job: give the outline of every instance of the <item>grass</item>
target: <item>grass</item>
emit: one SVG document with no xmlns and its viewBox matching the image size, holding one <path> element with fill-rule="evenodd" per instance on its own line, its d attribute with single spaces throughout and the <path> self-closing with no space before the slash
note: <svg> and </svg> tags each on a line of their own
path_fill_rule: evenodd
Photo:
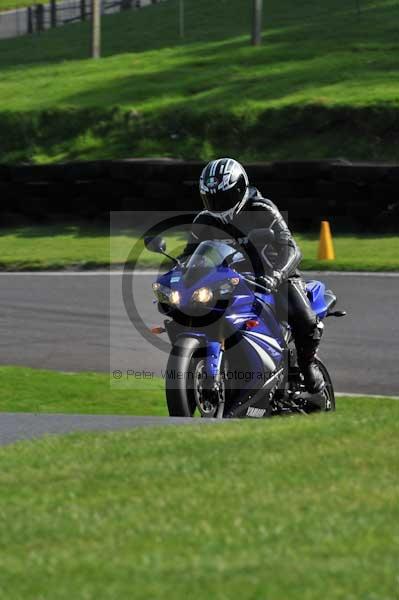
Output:
<svg viewBox="0 0 399 600">
<path fill-rule="evenodd" d="M 59 225 L 61 226 L 34 226 L 0 230 L 0 269 L 7 270 L 41 270 L 71 268 L 89 269 L 99 267 L 107 267 L 111 265 L 123 265 L 128 258 L 132 261 L 138 259 L 137 268 L 143 268 L 160 265 L 163 260 L 160 256 L 145 250 L 143 242 L 135 230 L 128 229 L 109 237 L 109 228 L 101 227 Z M 172 236 L 167 239 L 171 249 L 181 249 L 185 246 L 181 238 Z"/>
<path fill-rule="evenodd" d="M 323 261 L 316 259 L 318 246 L 318 236 L 314 234 L 303 235 L 299 234 L 297 240 L 304 256 L 301 266 L 303 270 L 372 271 L 394 271 L 399 270 L 399 236 L 393 236 L 383 235 L 379 236 L 367 235 L 334 235 L 334 241 L 336 260 L 330 261 Z"/>
<path fill-rule="evenodd" d="M 251 3 L 238 0 L 186 0 L 186 38 L 179 40 L 177 22 L 178 0 L 168 0 L 159 5 L 104 18 L 103 36 L 104 58 L 100 61 L 87 60 L 90 23 L 69 26 L 31 37 L 0 42 L 0 127 L 3 131 L 0 153 L 2 160 L 30 160 L 38 162 L 75 158 L 163 155 L 206 159 L 215 154 L 235 153 L 240 160 L 275 158 L 346 156 L 350 158 L 372 158 L 399 159 L 399 106 L 397 56 L 398 49 L 396 21 L 399 15 L 399 4 L 392 0 L 362 0 L 359 15 L 354 1 L 325 0 L 322 6 L 314 0 L 299 3 L 292 0 L 270 0 L 264 12 L 264 45 L 256 49 L 249 45 Z"/>
<path fill-rule="evenodd" d="M 125 230 L 113 235 L 110 242 L 109 231 L 98 227 L 67 225 L 61 226 L 37 226 L 0 229 L 0 270 L 42 270 L 49 269 L 106 267 L 111 264 L 116 265 L 124 264 L 133 248 L 133 256 L 139 256 L 136 268 L 146 268 L 160 265 L 163 260 L 160 256 L 144 250 L 142 242 L 138 241 L 137 233 L 131 230 Z M 378 236 L 365 235 L 361 236 L 338 234 L 334 236 L 337 261 L 317 261 L 318 234 L 295 234 L 304 256 L 302 269 L 391 271 L 399 270 L 399 236 L 382 235 Z M 168 250 L 175 254 L 179 254 L 184 246 L 184 238 L 177 236 L 173 236 L 168 239 Z"/>
<path fill-rule="evenodd" d="M 260 422 L 223 423 L 219 426 L 154 429 L 107 434 L 75 434 L 15 444 L 0 450 L 0 495 L 1 585 L 3 595 L 11 600 L 49 598 L 54 600 L 96 598 L 103 600 L 161 598 L 224 599 L 229 598 L 303 600 L 395 600 L 397 589 L 398 518 L 397 482 L 399 402 L 364 398 L 340 400 L 337 413 L 306 418 L 297 417 Z"/>
<path fill-rule="evenodd" d="M 0 0 L 0 11 L 6 11 L 11 10 L 11 11 L 29 6 L 33 7 L 35 3 L 30 0 Z"/>
<path fill-rule="evenodd" d="M 104 18 L 104 61 L 87 61 L 89 23 L 51 31 L 41 36 L 2 42 L 0 65 L 3 71 L 0 110 L 43 110 L 59 105 L 89 106 L 114 105 L 132 107 L 147 112 L 169 107 L 203 109 L 222 108 L 239 112 L 273 106 L 320 100 L 326 104 L 364 105 L 382 101 L 398 104 L 396 25 L 390 21 L 399 15 L 399 6 L 393 0 L 364 0 L 362 17 L 357 16 L 355 2 L 343 3 L 333 0 L 326 0 L 322 7 L 314 0 L 308 0 L 299 6 L 291 0 L 272 0 L 264 14 L 265 36 L 263 47 L 255 49 L 248 44 L 251 9 L 239 0 L 222 0 L 216 4 L 208 0 L 187 0 L 187 35 L 184 42 L 179 41 L 177 33 L 177 1 L 169 0 L 161 5 Z"/>
<path fill-rule="evenodd" d="M 167 410 L 163 395 L 164 383 L 160 378 L 147 379 L 139 385 L 123 389 L 123 386 L 111 387 L 110 376 L 106 374 L 94 373 L 66 373 L 21 367 L 0 366 L 0 377 L 2 393 L 0 399 L 0 412 L 68 413 L 130 415 L 167 415 Z"/>
<path fill-rule="evenodd" d="M 0 11 L 4 11 L 13 10 L 20 8 L 22 8 L 33 4 L 34 3 L 29 0 L 0 0 Z"/>
</svg>

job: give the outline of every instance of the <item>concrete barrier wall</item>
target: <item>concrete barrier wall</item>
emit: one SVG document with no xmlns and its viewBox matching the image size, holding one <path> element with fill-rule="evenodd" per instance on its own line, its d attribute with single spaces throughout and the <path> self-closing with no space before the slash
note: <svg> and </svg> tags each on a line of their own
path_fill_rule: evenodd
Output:
<svg viewBox="0 0 399 600">
<path fill-rule="evenodd" d="M 198 192 L 198 179 L 204 163 L 165 159 L 155 160 L 142 159 L 70 163 L 40 166 L 14 166 L 0 165 L 0 223 L 5 224 L 11 215 L 36 220 L 50 219 L 105 218 L 110 210 L 201 210 L 201 204 Z M 252 183 L 258 187 L 264 195 L 277 203 L 281 210 L 287 211 L 289 221 L 299 227 L 310 229 L 326 217 L 341 226 L 363 230 L 383 230 L 398 231 L 399 215 L 399 165 L 387 164 L 351 163 L 341 160 L 325 161 L 295 161 L 245 165 Z"/>
</svg>

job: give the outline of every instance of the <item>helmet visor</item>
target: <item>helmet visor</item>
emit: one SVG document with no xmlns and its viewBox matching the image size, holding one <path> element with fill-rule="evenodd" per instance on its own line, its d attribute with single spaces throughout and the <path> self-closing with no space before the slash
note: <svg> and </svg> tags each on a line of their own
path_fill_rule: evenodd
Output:
<svg viewBox="0 0 399 600">
<path fill-rule="evenodd" d="M 233 208 L 240 200 L 240 194 L 238 194 L 236 189 L 232 189 L 225 191 L 219 191 L 215 193 L 202 193 L 201 196 L 203 201 L 204 207 L 208 210 L 212 212 L 225 212 Z"/>
</svg>

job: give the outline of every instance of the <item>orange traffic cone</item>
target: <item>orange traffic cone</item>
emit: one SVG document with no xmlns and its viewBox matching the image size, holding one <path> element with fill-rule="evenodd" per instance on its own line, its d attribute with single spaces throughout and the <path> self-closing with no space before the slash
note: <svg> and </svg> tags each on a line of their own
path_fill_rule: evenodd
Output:
<svg viewBox="0 0 399 600">
<path fill-rule="evenodd" d="M 335 260 L 335 254 L 332 236 L 329 221 L 321 221 L 321 227 L 320 238 L 318 254 L 318 259 L 325 260 Z"/>
</svg>

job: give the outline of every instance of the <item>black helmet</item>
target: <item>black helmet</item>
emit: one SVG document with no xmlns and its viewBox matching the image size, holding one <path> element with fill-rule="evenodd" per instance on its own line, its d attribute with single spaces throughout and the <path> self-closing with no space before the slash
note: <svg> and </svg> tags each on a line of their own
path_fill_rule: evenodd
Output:
<svg viewBox="0 0 399 600">
<path fill-rule="evenodd" d="M 248 189 L 249 183 L 248 177 L 242 165 L 233 159 L 227 158 L 223 158 L 209 162 L 202 172 L 200 179 L 200 193 L 205 208 L 212 212 L 226 212 L 233 209 L 235 213 L 239 212 L 244 205 L 248 197 L 249 191 Z"/>
</svg>

